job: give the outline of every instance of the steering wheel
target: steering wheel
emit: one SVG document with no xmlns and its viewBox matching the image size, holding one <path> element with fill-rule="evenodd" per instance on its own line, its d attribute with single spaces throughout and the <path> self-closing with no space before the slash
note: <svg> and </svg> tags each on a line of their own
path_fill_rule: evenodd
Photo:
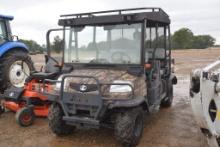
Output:
<svg viewBox="0 0 220 147">
<path fill-rule="evenodd" d="M 106 64 L 110 62 L 108 60 L 104 58 L 99 58 L 101 59 L 94 59 L 89 62 L 92 63 L 103 63 Z"/>
<path fill-rule="evenodd" d="M 131 57 L 130 56 L 123 52 L 118 51 L 118 52 L 113 53 L 111 57 L 112 61 L 116 63 L 129 63 L 131 61 Z"/>
</svg>

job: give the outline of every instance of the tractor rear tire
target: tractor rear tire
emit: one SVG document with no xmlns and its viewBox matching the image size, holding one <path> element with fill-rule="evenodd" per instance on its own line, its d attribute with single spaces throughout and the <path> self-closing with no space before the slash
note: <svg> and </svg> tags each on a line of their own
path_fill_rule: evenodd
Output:
<svg viewBox="0 0 220 147">
<path fill-rule="evenodd" d="M 61 108 L 59 104 L 55 103 L 54 103 L 50 106 L 49 111 L 48 117 L 49 121 L 49 126 L 53 133 L 54 133 L 59 136 L 63 135 L 67 135 L 71 133 L 75 128 L 75 127 L 67 125 L 65 122 L 65 120 L 64 122 L 62 118 L 64 115 L 63 110 Z"/>
<path fill-rule="evenodd" d="M 124 112 L 120 112 L 116 115 L 115 126 L 115 136 L 118 141 L 122 143 L 123 146 L 129 147 L 133 147 L 137 145 L 142 135 L 143 130 L 144 118 L 144 113 L 142 107 L 138 107 L 136 108 L 135 108 L 123 111 Z"/>
<path fill-rule="evenodd" d="M 15 118 L 18 124 L 23 127 L 27 127 L 33 124 L 33 123 L 35 119 L 35 117 L 34 112 L 32 107 L 24 107 L 20 109 L 16 112 Z"/>
<path fill-rule="evenodd" d="M 9 78 L 13 76 L 14 75 L 10 76 L 10 73 L 12 73 L 15 71 L 19 78 L 19 75 L 22 76 L 20 80 L 20 82 L 21 82 L 19 87 L 23 87 L 23 85 L 27 76 L 30 75 L 31 72 L 35 70 L 33 63 L 30 56 L 29 56 L 27 52 L 22 51 L 18 50 L 14 50 L 7 53 L 0 59 L 0 84 L 1 84 L 0 88 L 0 92 L 2 92 L 6 89 L 12 86 L 17 87 L 16 84 L 11 83 L 13 82 L 11 78 Z M 23 73 L 19 72 L 20 69 L 19 68 L 24 68 L 24 65 L 28 68 L 29 72 L 30 73 L 24 73 L 23 69 L 22 70 Z M 11 68 L 14 64 L 18 70 L 15 69 L 12 71 L 13 68 Z M 19 66 L 19 64 L 16 66 L 15 62 L 16 63 L 17 63 L 21 62 L 23 64 Z"/>
</svg>

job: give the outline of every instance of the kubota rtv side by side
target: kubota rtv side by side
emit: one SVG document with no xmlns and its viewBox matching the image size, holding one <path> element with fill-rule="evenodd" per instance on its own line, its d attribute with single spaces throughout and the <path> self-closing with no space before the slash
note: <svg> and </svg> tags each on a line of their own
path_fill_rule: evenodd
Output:
<svg viewBox="0 0 220 147">
<path fill-rule="evenodd" d="M 168 15 L 160 8 L 137 8 L 133 9 L 126 9 L 107 11 L 83 13 L 79 14 L 62 15 L 59 21 L 59 25 L 63 27 L 63 38 L 64 42 L 63 59 L 63 65 L 73 66 L 73 71 L 65 74 L 61 74 L 57 81 L 50 81 L 56 83 L 56 89 L 57 93 L 45 93 L 53 103 L 50 107 L 49 114 L 49 125 L 51 129 L 55 134 L 60 135 L 69 133 L 76 128 L 97 128 L 106 127 L 114 129 L 116 138 L 124 145 L 134 146 L 137 145 L 142 134 L 144 122 L 144 112 L 151 112 L 153 108 L 158 106 L 165 107 L 171 106 L 173 99 L 173 84 L 177 84 L 177 80 L 171 70 L 171 55 L 170 32 L 170 20 Z"/>
</svg>

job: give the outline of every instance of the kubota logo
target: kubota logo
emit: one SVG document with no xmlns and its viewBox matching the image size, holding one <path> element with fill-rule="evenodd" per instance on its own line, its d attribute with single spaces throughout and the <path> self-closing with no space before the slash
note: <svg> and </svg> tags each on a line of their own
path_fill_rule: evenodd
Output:
<svg viewBox="0 0 220 147">
<path fill-rule="evenodd" d="M 85 92 L 87 90 L 87 86 L 85 85 L 81 85 L 80 87 L 80 91 Z"/>
<path fill-rule="evenodd" d="M 8 95 L 11 97 L 15 96 L 14 95 L 14 92 L 12 92 Z"/>
</svg>

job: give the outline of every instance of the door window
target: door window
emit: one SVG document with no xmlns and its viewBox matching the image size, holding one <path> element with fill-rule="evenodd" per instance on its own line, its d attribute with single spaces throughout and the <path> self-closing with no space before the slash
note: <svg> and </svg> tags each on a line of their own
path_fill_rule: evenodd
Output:
<svg viewBox="0 0 220 147">
<path fill-rule="evenodd" d="M 4 39 L 8 36 L 6 36 L 6 31 L 5 22 L 4 21 L 0 21 L 0 41 L 6 40 Z"/>
</svg>

